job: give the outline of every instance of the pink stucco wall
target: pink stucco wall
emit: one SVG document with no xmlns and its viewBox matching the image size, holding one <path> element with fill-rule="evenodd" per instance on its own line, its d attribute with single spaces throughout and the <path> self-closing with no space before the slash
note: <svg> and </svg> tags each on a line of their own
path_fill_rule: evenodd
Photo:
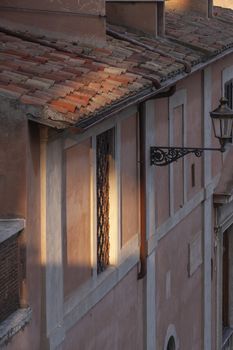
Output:
<svg viewBox="0 0 233 350">
<path fill-rule="evenodd" d="M 155 196 L 156 218 L 156 226 L 159 226 L 166 221 L 169 217 L 169 209 L 170 205 L 169 198 L 169 167 L 157 167 L 155 173 L 154 181 L 155 191 Z M 154 126 L 156 138 L 156 144 L 162 146 L 168 145 L 168 98 L 157 100 L 155 102 L 155 110 L 159 112 L 155 112 Z"/>
<path fill-rule="evenodd" d="M 156 293 L 157 313 L 157 349 L 163 349 L 167 329 L 171 323 L 175 326 L 180 345 L 180 349 L 187 349 L 198 350 L 203 349 L 203 340 L 202 336 L 203 322 L 202 316 L 203 304 L 202 300 L 203 290 L 203 286 L 202 282 L 203 278 L 202 268 L 200 266 L 197 270 L 190 278 L 188 275 L 188 245 L 192 240 L 196 233 L 202 229 L 202 207 L 200 206 L 188 216 L 159 242 L 156 258 L 156 283 L 157 289 Z M 171 296 L 166 300 L 166 274 L 170 271 L 171 277 Z"/>
<path fill-rule="evenodd" d="M 75 350 L 80 349 L 91 350 L 95 350 L 99 349 L 104 350 L 117 350 L 121 349 L 136 350 L 143 350 L 143 300 L 143 281 L 137 281 L 137 269 L 135 266 L 128 274 L 125 278 L 94 307 L 66 334 L 66 338 L 63 344 L 63 350 Z"/>
</svg>

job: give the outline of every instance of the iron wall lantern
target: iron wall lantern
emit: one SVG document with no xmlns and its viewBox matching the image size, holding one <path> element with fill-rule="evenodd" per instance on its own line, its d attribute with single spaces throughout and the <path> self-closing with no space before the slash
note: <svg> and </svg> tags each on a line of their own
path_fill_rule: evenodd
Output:
<svg viewBox="0 0 233 350">
<path fill-rule="evenodd" d="M 212 120 L 214 133 L 216 138 L 218 138 L 220 143 L 221 147 L 224 148 L 225 144 L 232 141 L 232 137 L 233 117 L 233 112 L 228 106 L 228 100 L 224 97 L 220 100 L 220 104 L 218 108 L 211 112 L 210 113 Z"/>
<path fill-rule="evenodd" d="M 169 164 L 183 157 L 187 154 L 193 153 L 195 156 L 200 157 L 203 153 L 203 151 L 217 151 L 224 152 L 226 143 L 232 142 L 233 126 L 233 110 L 228 107 L 228 100 L 223 97 L 220 101 L 220 105 L 213 111 L 209 113 L 211 117 L 215 136 L 219 140 L 220 144 L 220 148 L 198 148 L 190 147 L 161 147 L 159 146 L 155 147 L 151 147 L 150 152 L 150 159 L 151 165 L 164 166 Z"/>
</svg>

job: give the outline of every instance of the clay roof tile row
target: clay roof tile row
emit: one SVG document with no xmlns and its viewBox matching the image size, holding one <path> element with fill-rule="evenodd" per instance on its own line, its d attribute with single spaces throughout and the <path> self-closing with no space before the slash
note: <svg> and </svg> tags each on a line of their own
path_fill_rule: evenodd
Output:
<svg viewBox="0 0 233 350">
<path fill-rule="evenodd" d="M 174 11 L 166 13 L 166 37 L 153 38 L 146 35 L 130 32 L 124 27 L 108 25 L 107 45 L 103 48 L 89 47 L 82 45 L 60 41 L 50 41 L 45 38 L 20 37 L 0 32 L 0 96 L 18 100 L 24 108 L 32 106 L 39 108 L 40 113 L 33 116 L 30 112 L 30 116 L 42 123 L 49 123 L 53 126 L 59 128 L 75 125 L 86 125 L 87 121 L 94 120 L 107 111 L 130 98 L 134 98 L 136 102 L 139 95 L 153 92 L 158 87 L 165 86 L 168 80 L 178 76 L 183 77 L 196 65 L 221 52 L 233 46 L 233 11 L 219 8 L 215 8 L 215 18 L 207 21 L 196 15 L 185 15 Z"/>
</svg>

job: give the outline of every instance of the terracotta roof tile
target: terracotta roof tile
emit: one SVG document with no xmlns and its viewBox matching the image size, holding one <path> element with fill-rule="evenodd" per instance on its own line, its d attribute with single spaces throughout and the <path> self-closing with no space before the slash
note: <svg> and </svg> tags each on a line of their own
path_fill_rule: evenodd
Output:
<svg viewBox="0 0 233 350">
<path fill-rule="evenodd" d="M 166 17 L 166 33 L 170 38 L 174 38 L 180 43 L 201 51 L 202 52 L 210 55 L 217 54 L 222 51 L 228 46 L 233 46 L 233 42 L 232 38 L 233 32 L 232 24 L 230 21 L 223 23 L 221 17 L 224 18 L 224 14 L 225 14 L 229 11 L 225 10 L 221 10 L 217 9 L 216 12 L 219 17 L 210 18 L 207 22 L 204 17 L 198 16 L 195 14 L 187 14 L 181 13 L 174 11 L 167 12 Z"/>
<path fill-rule="evenodd" d="M 38 105 L 42 106 L 47 102 L 46 99 L 33 96 L 29 95 L 23 95 L 20 99 L 20 101 L 24 104 L 34 105 Z"/>
<path fill-rule="evenodd" d="M 3 96 L 7 97 L 12 98 L 18 99 L 22 94 L 21 92 L 13 90 L 8 86 L 10 85 L 4 85 L 0 84 L 0 95 Z"/>
<path fill-rule="evenodd" d="M 77 104 L 71 102 L 71 101 L 64 99 L 60 99 L 56 100 L 53 100 L 50 104 L 51 106 L 56 107 L 57 107 L 57 106 L 67 110 L 68 111 L 74 113 L 76 109 L 77 105 Z"/>
<path fill-rule="evenodd" d="M 153 38 L 143 34 L 139 35 L 128 31 L 124 27 L 108 26 L 107 46 L 103 48 L 88 47 L 84 45 L 75 45 L 59 40 L 51 42 L 45 38 L 33 38 L 23 39 L 0 32 L 0 39 L 3 44 L 0 48 L 0 96 L 18 99 L 22 104 L 27 105 L 39 106 L 41 117 L 33 117 L 42 123 L 48 118 L 54 127 L 63 128 L 77 123 L 83 127 L 92 123 L 92 119 L 96 121 L 102 113 L 122 103 L 129 97 L 134 97 L 136 102 L 139 94 L 151 93 L 161 86 L 165 86 L 168 80 L 178 75 L 182 77 L 190 72 L 192 67 L 200 63 L 230 47 L 233 47 L 233 11 L 226 11 L 217 7 L 215 13 L 216 17 L 207 21 L 195 15 L 185 16 L 174 11 L 166 14 L 167 32 L 167 37 L 159 38 Z"/>
</svg>

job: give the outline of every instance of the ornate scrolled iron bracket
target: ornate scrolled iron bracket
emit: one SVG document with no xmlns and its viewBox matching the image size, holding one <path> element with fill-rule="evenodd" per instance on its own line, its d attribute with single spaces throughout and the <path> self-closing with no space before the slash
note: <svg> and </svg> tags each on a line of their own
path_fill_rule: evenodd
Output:
<svg viewBox="0 0 233 350">
<path fill-rule="evenodd" d="M 151 147 L 150 150 L 150 164 L 152 165 L 161 166 L 165 166 L 183 157 L 188 154 L 192 153 L 193 154 L 197 157 L 201 157 L 203 153 L 203 151 L 217 151 L 224 152 L 225 148 L 224 147 L 218 148 L 199 148 L 179 147 Z"/>
</svg>

